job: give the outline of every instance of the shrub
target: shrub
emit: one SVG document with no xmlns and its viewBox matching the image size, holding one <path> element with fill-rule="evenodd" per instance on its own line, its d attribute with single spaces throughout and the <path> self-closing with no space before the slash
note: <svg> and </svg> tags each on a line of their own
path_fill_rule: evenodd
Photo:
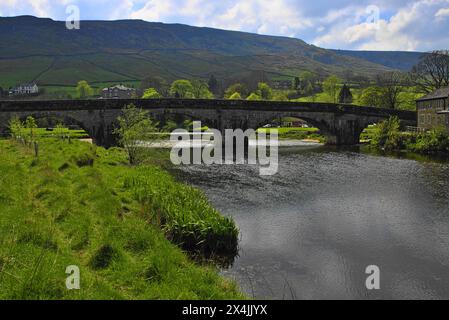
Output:
<svg viewBox="0 0 449 320">
<path fill-rule="evenodd" d="M 398 117 L 394 116 L 384 121 L 377 125 L 373 131 L 373 137 L 370 144 L 377 148 L 382 149 L 386 151 L 401 150 L 404 146 L 404 141 L 402 135 L 400 131 L 400 121 Z"/>
<path fill-rule="evenodd" d="M 412 151 L 422 153 L 430 153 L 449 152 L 449 133 L 447 129 L 443 127 L 439 127 L 432 130 L 428 132 L 419 134 L 416 138 L 416 143 L 409 144 L 408 148 Z"/>
</svg>

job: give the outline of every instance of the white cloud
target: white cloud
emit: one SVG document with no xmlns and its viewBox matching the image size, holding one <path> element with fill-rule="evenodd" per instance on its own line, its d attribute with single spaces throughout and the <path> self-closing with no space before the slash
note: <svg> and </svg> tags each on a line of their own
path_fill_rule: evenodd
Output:
<svg viewBox="0 0 449 320">
<path fill-rule="evenodd" d="M 234 5 L 227 8 L 223 13 L 219 15 L 213 20 L 212 25 L 215 27 L 234 30 L 243 30 L 266 34 L 273 34 L 287 36 L 294 36 L 300 31 L 313 26 L 311 20 L 302 16 L 300 10 L 292 6 L 285 0 L 279 0 L 275 1 L 269 0 L 247 0 L 245 1 L 237 1 Z"/>
<path fill-rule="evenodd" d="M 449 27 L 448 23 L 440 25 L 433 23 L 432 17 L 441 12 L 441 5 L 449 2 L 446 0 L 421 0 L 415 2 L 400 9 L 388 19 L 380 19 L 376 24 L 368 23 L 364 21 L 359 22 L 347 20 L 336 24 L 327 34 L 316 37 L 314 41 L 316 45 L 327 47 L 350 48 L 365 50 L 428 50 L 435 49 L 434 45 L 446 42 L 446 47 L 449 43 L 449 35 L 445 31 Z"/>
<path fill-rule="evenodd" d="M 149 21 L 160 21 L 163 17 L 168 15 L 173 12 L 173 1 L 166 1 L 150 0 L 140 9 L 137 10 L 130 13 L 130 18 L 135 19 L 141 19 Z"/>
<path fill-rule="evenodd" d="M 442 8 L 440 9 L 439 9 L 437 13 L 435 14 L 435 18 L 436 17 L 440 18 L 449 16 L 449 8 Z"/>
</svg>

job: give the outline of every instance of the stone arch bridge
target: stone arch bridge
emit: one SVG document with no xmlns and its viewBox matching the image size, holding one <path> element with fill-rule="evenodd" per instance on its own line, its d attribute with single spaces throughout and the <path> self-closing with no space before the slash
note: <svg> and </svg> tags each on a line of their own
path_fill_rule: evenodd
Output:
<svg viewBox="0 0 449 320">
<path fill-rule="evenodd" d="M 329 144 L 342 145 L 351 145 L 358 144 L 361 132 L 369 125 L 386 119 L 392 116 L 398 116 L 404 125 L 416 126 L 417 119 L 416 112 L 337 104 L 292 102 L 228 100 L 158 99 L 145 100 L 141 99 L 99 99 L 91 100 L 11 101 L 0 101 L 0 132 L 6 133 L 9 121 L 14 115 L 23 118 L 30 115 L 38 118 L 55 117 L 66 123 L 76 123 L 88 132 L 97 144 L 110 147 L 115 141 L 112 132 L 122 108 L 130 103 L 148 111 L 150 115 L 160 120 L 166 117 L 180 115 L 201 121 L 204 125 L 221 130 L 239 128 L 245 130 L 249 128 L 256 129 L 276 119 L 287 117 L 294 117 L 302 119 L 319 128 L 323 134 L 327 136 Z"/>
</svg>

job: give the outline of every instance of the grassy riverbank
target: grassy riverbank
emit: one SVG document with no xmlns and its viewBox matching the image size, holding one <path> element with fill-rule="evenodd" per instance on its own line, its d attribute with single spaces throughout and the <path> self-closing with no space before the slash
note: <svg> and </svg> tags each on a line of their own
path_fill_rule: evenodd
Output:
<svg viewBox="0 0 449 320">
<path fill-rule="evenodd" d="M 375 126 L 370 127 L 369 130 L 365 130 L 364 137 L 370 141 L 370 146 L 378 150 L 400 152 L 411 152 L 426 155 L 436 155 L 449 156 L 449 131 L 444 127 L 437 127 L 425 132 L 419 133 L 405 132 L 400 130 L 400 122 L 398 118 L 393 117 Z"/>
<path fill-rule="evenodd" d="M 217 250 L 225 251 L 236 244 L 238 232 L 232 220 L 223 217 L 210 206 L 206 199 L 199 191 L 174 181 L 168 173 L 152 164 L 131 168 L 122 149 L 107 150 L 83 142 L 40 138 L 39 143 L 39 157 L 35 157 L 34 150 L 12 140 L 0 140 L 0 299 L 225 299 L 244 298 L 234 283 L 222 278 L 212 266 L 198 266 L 188 258 L 175 243 L 203 252 Z M 68 265 L 76 265 L 80 268 L 81 290 L 67 290 L 65 284 L 66 277 L 65 270 Z"/>
</svg>

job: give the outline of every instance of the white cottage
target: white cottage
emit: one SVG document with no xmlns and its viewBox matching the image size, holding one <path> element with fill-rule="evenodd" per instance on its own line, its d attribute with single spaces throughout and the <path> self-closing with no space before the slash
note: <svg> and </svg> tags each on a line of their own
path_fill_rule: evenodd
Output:
<svg viewBox="0 0 449 320">
<path fill-rule="evenodd" d="M 27 84 L 22 84 L 18 86 L 13 88 L 10 90 L 10 94 L 15 95 L 20 95 L 37 94 L 39 91 L 39 89 L 36 83 L 25 83 Z"/>
</svg>

